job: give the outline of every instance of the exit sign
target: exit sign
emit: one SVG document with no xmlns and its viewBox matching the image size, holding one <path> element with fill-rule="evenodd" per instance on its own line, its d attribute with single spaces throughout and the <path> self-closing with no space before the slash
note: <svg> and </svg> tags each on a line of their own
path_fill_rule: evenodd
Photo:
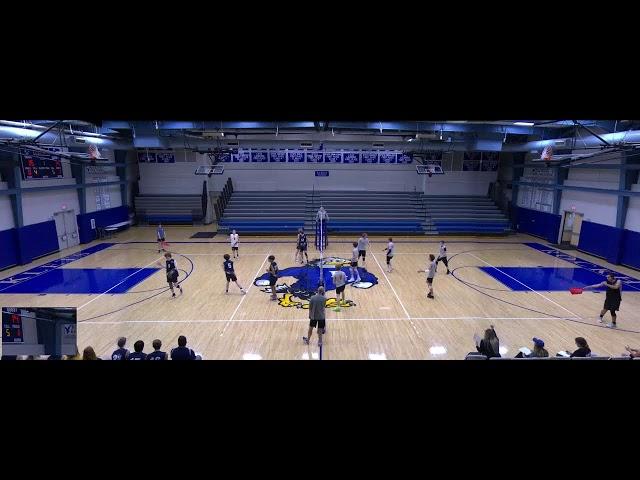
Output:
<svg viewBox="0 0 640 480">
<path fill-rule="evenodd" d="M 318 177 L 328 177 L 329 175 L 329 171 L 315 171 L 315 176 Z"/>
</svg>

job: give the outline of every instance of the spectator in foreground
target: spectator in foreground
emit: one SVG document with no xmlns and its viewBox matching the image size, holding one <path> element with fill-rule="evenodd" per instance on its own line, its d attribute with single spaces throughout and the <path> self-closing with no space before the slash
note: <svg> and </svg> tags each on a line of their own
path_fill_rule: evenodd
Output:
<svg viewBox="0 0 640 480">
<path fill-rule="evenodd" d="M 585 338 L 581 337 L 575 338 L 575 344 L 579 348 L 569 355 L 571 358 L 578 357 L 587 357 L 591 355 L 591 350 Z"/>
<path fill-rule="evenodd" d="M 196 360 L 196 356 L 194 351 L 186 346 L 187 344 L 187 340 L 185 336 L 179 336 L 178 341 L 178 347 L 173 348 L 170 353 L 171 360 Z"/>
<path fill-rule="evenodd" d="M 632 358 L 640 358 L 640 349 L 637 349 L 631 348 L 627 345 L 626 347 L 625 345 L 625 349 L 628 353 L 622 355 L 627 355 L 631 357 Z"/>
<path fill-rule="evenodd" d="M 144 342 L 141 340 L 139 340 L 134 343 L 134 352 L 129 354 L 127 360 L 146 360 L 147 356 L 143 351 L 144 347 Z"/>
<path fill-rule="evenodd" d="M 83 360 L 99 360 L 92 346 L 88 346 L 83 350 L 82 359 Z"/>
<path fill-rule="evenodd" d="M 126 337 L 120 337 L 117 342 L 118 349 L 113 352 L 111 356 L 111 360 L 127 360 L 129 355 L 129 351 L 124 348 L 126 344 Z"/>
<path fill-rule="evenodd" d="M 476 344 L 477 351 L 481 354 L 485 355 L 487 358 L 500 357 L 499 348 L 499 338 L 498 338 L 493 325 L 491 325 L 489 329 L 485 329 L 484 338 L 481 339 L 479 335 L 475 334 L 474 337 Z"/>
<path fill-rule="evenodd" d="M 82 358 L 77 347 L 76 346 L 75 354 L 71 355 L 67 355 L 65 359 L 68 360 L 81 360 Z"/>
<path fill-rule="evenodd" d="M 161 340 L 157 339 L 155 339 L 152 343 L 153 349 L 154 347 L 154 352 L 148 354 L 146 359 L 149 360 L 166 360 L 168 359 L 167 354 L 166 352 L 160 351 L 162 344 Z"/>
<path fill-rule="evenodd" d="M 528 351 L 531 353 L 525 353 L 521 350 L 515 358 L 542 358 L 549 357 L 549 353 L 544 347 L 545 345 L 543 340 L 535 337 L 532 339 L 533 343 L 533 350 Z"/>
</svg>

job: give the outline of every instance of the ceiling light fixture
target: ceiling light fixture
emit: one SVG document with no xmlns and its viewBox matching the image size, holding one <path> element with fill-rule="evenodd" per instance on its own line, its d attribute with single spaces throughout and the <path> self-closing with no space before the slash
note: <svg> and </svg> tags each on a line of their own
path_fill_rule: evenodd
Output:
<svg viewBox="0 0 640 480">
<path fill-rule="evenodd" d="M 536 125 L 532 122 L 514 122 L 514 125 L 519 126 L 533 126 Z"/>
</svg>

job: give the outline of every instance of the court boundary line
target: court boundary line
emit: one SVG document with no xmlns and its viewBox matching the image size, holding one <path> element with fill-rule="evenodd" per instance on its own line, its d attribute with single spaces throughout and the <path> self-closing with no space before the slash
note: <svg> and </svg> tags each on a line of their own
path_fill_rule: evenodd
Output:
<svg viewBox="0 0 640 480">
<path fill-rule="evenodd" d="M 475 255 L 468 252 L 464 254 L 466 254 L 473 257 L 498 271 L 504 275 L 514 280 L 519 283 L 546 300 L 568 312 L 573 315 L 573 318 L 583 320 L 580 316 L 540 293 L 519 280 L 504 272 L 497 267 Z"/>
<path fill-rule="evenodd" d="M 274 319 L 238 319 L 232 320 L 224 319 L 202 320 L 135 320 L 113 321 L 106 321 L 102 322 L 92 321 L 80 322 L 84 325 L 99 324 L 109 325 L 113 324 L 146 323 L 221 323 L 225 322 L 238 323 L 246 322 L 251 323 L 268 323 L 289 322 L 308 323 L 308 318 L 298 318 L 290 319 L 276 318 Z M 411 317 L 412 320 L 488 320 L 492 321 L 497 320 L 537 320 L 562 320 L 570 318 L 568 317 L 564 318 L 546 317 Z M 330 320 L 349 321 L 404 321 L 408 318 L 400 317 L 374 318 L 351 318 L 337 317 Z M 594 324 L 593 326 L 599 326 Z"/>
<path fill-rule="evenodd" d="M 101 293 L 97 296 L 77 308 L 77 310 L 80 310 L 94 301 L 100 298 L 107 293 L 123 283 L 129 278 L 155 263 L 163 257 L 158 257 L 148 264 L 127 276 L 121 281 L 110 288 L 104 292 Z"/>
</svg>

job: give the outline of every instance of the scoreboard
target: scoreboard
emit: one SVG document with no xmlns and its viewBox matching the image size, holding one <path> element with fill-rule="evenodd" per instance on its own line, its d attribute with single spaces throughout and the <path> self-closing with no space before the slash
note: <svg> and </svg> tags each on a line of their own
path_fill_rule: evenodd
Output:
<svg viewBox="0 0 640 480">
<path fill-rule="evenodd" d="M 22 321 L 22 317 L 21 315 L 30 313 L 26 310 L 13 308 L 2 308 L 2 343 L 24 343 L 24 339 Z"/>
<path fill-rule="evenodd" d="M 52 147 L 48 149 L 52 152 L 50 155 L 45 153 L 33 152 L 25 149 L 21 150 L 21 162 L 23 177 L 25 180 L 54 178 L 63 178 L 64 176 L 60 157 L 56 156 L 54 152 L 62 152 L 61 148 Z"/>
</svg>

